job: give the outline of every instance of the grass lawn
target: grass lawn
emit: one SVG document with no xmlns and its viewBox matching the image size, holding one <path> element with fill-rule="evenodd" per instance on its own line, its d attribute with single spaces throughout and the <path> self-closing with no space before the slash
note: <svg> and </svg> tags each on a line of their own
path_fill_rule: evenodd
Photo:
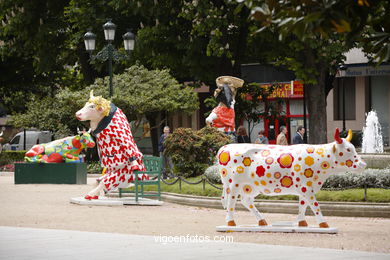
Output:
<svg viewBox="0 0 390 260">
<path fill-rule="evenodd" d="M 203 188 L 203 184 L 192 185 L 185 183 L 182 180 L 181 185 L 181 190 L 178 182 L 173 185 L 161 184 L 161 191 L 182 194 L 215 197 L 221 197 L 222 191 L 215 188 L 210 185 L 206 182 L 204 191 Z M 364 189 L 347 189 L 349 190 L 333 191 L 321 190 L 316 194 L 317 200 L 322 201 L 327 201 L 364 202 Z M 371 188 L 367 190 L 367 202 L 390 202 L 390 190 L 382 189 L 377 189 Z M 256 198 L 260 199 L 279 200 L 298 200 L 297 196 L 290 195 L 278 196 L 270 196 L 260 195 Z M 200 180 L 200 176 L 195 178 L 188 178 L 187 180 L 191 182 L 196 182 Z M 144 190 L 155 190 L 154 187 L 150 187 L 146 186 Z M 166 182 L 172 182 L 175 180 L 171 179 Z M 223 185 L 216 185 L 220 187 Z"/>
</svg>

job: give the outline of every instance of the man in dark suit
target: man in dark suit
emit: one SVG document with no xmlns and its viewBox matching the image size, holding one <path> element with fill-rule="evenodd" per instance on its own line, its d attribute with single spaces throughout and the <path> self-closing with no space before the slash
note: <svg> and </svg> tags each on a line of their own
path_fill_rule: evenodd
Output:
<svg viewBox="0 0 390 260">
<path fill-rule="evenodd" d="M 296 144 L 303 144 L 304 142 L 304 138 L 305 128 L 302 126 L 298 126 L 297 131 L 294 137 L 293 138 L 293 142 L 291 143 Z"/>
</svg>

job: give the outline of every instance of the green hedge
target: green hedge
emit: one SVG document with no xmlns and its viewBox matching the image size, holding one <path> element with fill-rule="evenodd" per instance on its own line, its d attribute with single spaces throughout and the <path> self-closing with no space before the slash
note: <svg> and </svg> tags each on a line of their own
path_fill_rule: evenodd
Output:
<svg viewBox="0 0 390 260">
<path fill-rule="evenodd" d="M 2 151 L 0 154 L 0 165 L 13 164 L 11 163 L 17 162 L 24 161 L 24 158 L 26 151 L 22 150 L 23 151 Z"/>
</svg>

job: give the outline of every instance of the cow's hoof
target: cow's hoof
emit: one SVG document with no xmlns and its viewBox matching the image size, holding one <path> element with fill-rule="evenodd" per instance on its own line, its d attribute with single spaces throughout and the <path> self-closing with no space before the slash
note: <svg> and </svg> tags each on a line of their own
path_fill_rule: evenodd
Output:
<svg viewBox="0 0 390 260">
<path fill-rule="evenodd" d="M 303 221 L 299 221 L 298 224 L 299 227 L 307 227 L 308 225 L 306 221 L 307 220 L 301 220 Z"/>
<path fill-rule="evenodd" d="M 322 228 L 329 228 L 329 225 L 325 222 L 323 222 L 319 224 L 319 227 Z"/>
<path fill-rule="evenodd" d="M 98 196 L 94 196 L 86 195 L 84 198 L 84 199 L 89 200 L 94 200 L 98 199 Z"/>
<path fill-rule="evenodd" d="M 260 226 L 267 226 L 268 225 L 265 219 L 263 219 L 259 221 L 258 224 Z"/>
<path fill-rule="evenodd" d="M 235 222 L 233 221 L 235 220 L 230 220 L 232 221 L 228 221 L 227 225 L 230 226 L 236 226 Z"/>
</svg>

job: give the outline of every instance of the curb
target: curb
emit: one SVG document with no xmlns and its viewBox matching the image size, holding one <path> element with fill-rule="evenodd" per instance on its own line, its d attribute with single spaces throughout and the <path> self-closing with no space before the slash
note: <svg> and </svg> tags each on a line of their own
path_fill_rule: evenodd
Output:
<svg viewBox="0 0 390 260">
<path fill-rule="evenodd" d="M 325 216 L 336 216 L 359 217 L 373 217 L 390 218 L 390 203 L 356 203 L 334 202 L 320 202 L 321 210 Z M 184 205 L 210 208 L 223 209 L 220 198 L 185 195 L 172 193 L 162 192 L 162 199 L 167 202 L 175 203 Z M 259 200 L 255 200 L 255 205 L 261 212 L 270 213 L 298 214 L 298 201 L 283 201 Z M 240 203 L 236 203 L 236 210 L 248 210 Z M 313 215 L 310 209 L 307 209 L 307 215 Z"/>
</svg>

